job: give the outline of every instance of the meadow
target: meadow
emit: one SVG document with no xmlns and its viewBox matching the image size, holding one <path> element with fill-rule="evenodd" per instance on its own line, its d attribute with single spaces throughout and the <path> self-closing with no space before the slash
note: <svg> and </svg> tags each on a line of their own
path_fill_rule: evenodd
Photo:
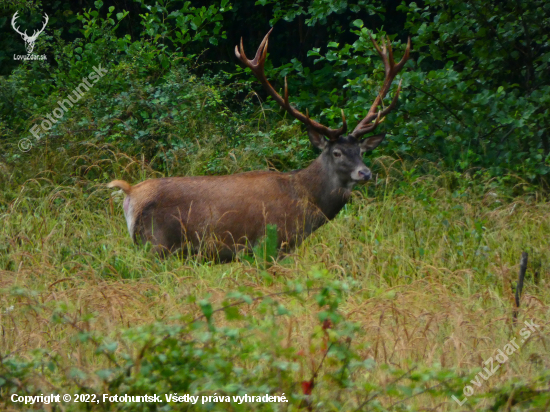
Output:
<svg viewBox="0 0 550 412">
<path fill-rule="evenodd" d="M 429 0 L 413 2 L 322 0 L 296 2 L 223 0 L 209 2 L 92 0 L 61 2 L 14 0 L 0 4 L 0 411 L 389 411 L 550 411 L 549 296 L 550 56 L 550 3 L 542 0 L 503 1 L 497 5 L 479 0 Z M 265 72 L 275 91 L 288 86 L 291 105 L 331 128 L 340 128 L 343 111 L 352 130 L 365 116 L 384 84 L 386 70 L 370 38 L 389 43 L 398 62 L 410 38 L 412 54 L 397 77 L 387 81 L 388 96 L 374 108 L 387 109 L 400 83 L 402 87 L 396 109 L 380 120 L 377 133 L 388 133 L 381 144 L 364 159 L 374 178 L 356 189 L 345 209 L 289 254 L 278 258 L 272 226 L 251 255 L 240 255 L 233 263 L 217 264 L 200 255 L 157 257 L 148 245 L 132 244 L 122 210 L 123 195 L 106 187 L 111 180 L 122 179 L 135 184 L 151 177 L 221 175 L 253 170 L 291 171 L 305 167 L 317 156 L 302 126 L 282 112 L 235 55 L 235 45 L 242 44 L 250 57 L 273 26 Z M 42 28 L 32 52 L 45 59 L 13 59 L 28 52 L 21 34 Z"/>
<path fill-rule="evenodd" d="M 285 394 L 290 403 L 175 403 L 156 405 L 121 403 L 42 405 L 43 410 L 346 410 L 546 410 L 549 400 L 546 376 L 549 364 L 546 328 L 548 321 L 548 232 L 550 228 L 550 208 L 543 194 L 533 190 L 522 196 L 501 190 L 492 180 L 439 170 L 427 161 L 411 163 L 387 157 L 373 159 L 374 180 L 354 192 L 353 200 L 337 218 L 321 228 L 289 256 L 275 262 L 269 254 L 258 253 L 229 264 L 214 264 L 197 257 L 159 259 L 145 248 L 131 244 L 122 212 L 121 197 L 94 179 L 86 180 L 86 171 L 94 170 L 100 177 L 118 166 L 130 182 L 160 175 L 147 164 L 105 146 L 87 146 L 87 158 L 65 158 L 66 153 L 50 151 L 49 161 L 84 173 L 74 183 L 63 185 L 63 176 L 47 170 L 20 185 L 16 196 L 0 214 L 2 362 L 1 373 L 5 410 L 27 409 L 26 405 L 10 402 L 8 394 L 32 395 L 52 393 L 118 394 L 141 395 L 148 393 L 211 396 Z M 478 387 L 469 382 L 489 364 L 485 363 L 516 336 L 519 349 Z M 521 255 L 525 250 L 529 255 L 528 269 L 516 320 L 514 295 Z M 520 332 L 530 320 L 541 327 L 521 344 Z M 519 179 L 510 187 L 522 191 L 527 184 Z M 234 154 L 220 160 L 235 168 Z M 469 385 L 476 391 L 466 398 L 463 387 Z M 452 395 L 467 402 L 459 407 Z M 3 179 L 15 174 L 3 169 Z M 37 158 L 34 168 L 46 160 Z"/>
</svg>

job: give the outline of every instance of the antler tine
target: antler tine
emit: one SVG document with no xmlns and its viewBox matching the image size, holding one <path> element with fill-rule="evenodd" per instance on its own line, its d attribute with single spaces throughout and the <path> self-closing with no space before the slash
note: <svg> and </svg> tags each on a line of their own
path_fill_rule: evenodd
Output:
<svg viewBox="0 0 550 412">
<path fill-rule="evenodd" d="M 383 119 L 381 119 L 382 111 L 378 111 L 375 120 L 373 124 L 367 124 L 359 130 L 356 126 L 356 128 L 352 133 L 352 134 L 356 139 L 364 134 L 365 134 L 374 130 Z"/>
<path fill-rule="evenodd" d="M 388 57 L 390 69 L 394 69 L 393 68 L 395 64 L 393 56 L 393 52 L 390 38 L 387 36 L 388 49 L 389 59 Z"/>
<path fill-rule="evenodd" d="M 267 56 L 268 42 L 268 38 L 273 28 L 271 28 L 262 41 L 257 51 L 254 61 L 258 60 L 262 65 L 262 68 L 265 63 L 265 60 Z"/>
<path fill-rule="evenodd" d="M 292 116 L 305 124 L 310 128 L 325 136 L 332 141 L 336 140 L 347 131 L 347 124 L 342 110 L 343 124 L 339 129 L 331 129 L 311 119 L 307 110 L 305 115 L 290 105 L 288 91 L 287 81 L 285 76 L 284 97 L 279 94 L 268 81 L 265 75 L 264 70 L 265 61 L 267 56 L 268 39 L 273 29 L 273 27 L 265 36 L 257 50 L 254 60 L 250 61 L 246 56 L 243 45 L 243 41 L 241 37 L 240 48 L 236 45 L 235 50 L 236 57 L 248 67 L 263 86 L 271 97 Z"/>
<path fill-rule="evenodd" d="M 370 32 L 369 34 L 370 38 L 372 42 L 375 47 L 375 48 L 380 56 L 382 57 L 384 54 L 380 48 L 378 44 Z"/>
<path fill-rule="evenodd" d="M 396 106 L 401 89 L 402 83 L 402 78 L 399 82 L 398 87 L 392 100 L 392 101 L 388 107 L 381 112 L 381 115 L 384 116 L 390 112 Z"/>
<path fill-rule="evenodd" d="M 411 44 L 409 36 L 404 55 L 397 65 L 394 60 L 393 51 L 389 37 L 387 39 L 387 46 L 384 38 L 382 38 L 382 50 L 371 34 L 370 36 L 373 44 L 383 62 L 385 71 L 385 78 L 382 88 L 370 108 L 365 118 L 361 120 L 351 134 L 357 139 L 369 132 L 374 130 L 377 126 L 390 111 L 394 109 L 397 104 L 398 99 L 401 88 L 402 81 L 400 81 L 394 96 L 389 106 L 382 110 L 377 109 L 390 89 L 392 82 L 396 76 L 404 66 L 409 57 Z"/>
<path fill-rule="evenodd" d="M 341 108 L 342 123 L 343 121 L 342 130 L 342 134 L 345 134 L 347 131 L 347 123 L 343 108 L 342 110 Z"/>
<path fill-rule="evenodd" d="M 263 68 L 267 54 L 268 38 L 274 28 L 272 28 L 266 35 L 258 48 L 255 56 L 253 60 L 251 61 L 248 59 L 244 51 L 243 43 L 243 39 L 241 36 L 240 45 L 240 50 L 238 46 L 235 46 L 235 51 L 236 57 L 254 71 L 260 66 Z"/>
<path fill-rule="evenodd" d="M 241 36 L 240 45 L 240 50 L 238 45 L 235 46 L 235 54 L 238 59 L 246 63 L 248 60 L 244 52 L 243 44 L 243 40 Z"/>
<path fill-rule="evenodd" d="M 284 99 L 285 107 L 290 107 L 289 98 L 287 81 L 287 77 L 285 75 L 284 82 Z M 308 113 L 307 113 L 306 117 L 309 121 L 309 117 Z M 307 108 L 306 107 L 306 112 L 307 112 Z"/>
<path fill-rule="evenodd" d="M 411 42 L 411 38 L 409 37 L 408 37 L 407 45 L 403 56 L 399 63 L 395 66 L 399 71 L 402 68 L 408 59 L 410 55 Z"/>
</svg>

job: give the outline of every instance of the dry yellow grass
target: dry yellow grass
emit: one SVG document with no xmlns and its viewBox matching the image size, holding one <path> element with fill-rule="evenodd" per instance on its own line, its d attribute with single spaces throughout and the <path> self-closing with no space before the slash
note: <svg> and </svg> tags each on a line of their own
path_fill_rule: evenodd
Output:
<svg viewBox="0 0 550 412">
<path fill-rule="evenodd" d="M 11 356 L 30 360 L 35 348 L 57 357 L 59 369 L 54 373 L 37 372 L 28 376 L 43 393 L 77 388 L 70 377 L 72 368 L 91 373 L 84 381 L 101 389 L 101 381 L 92 372 L 109 366 L 108 358 L 94 350 L 94 345 L 77 339 L 78 333 L 93 333 L 119 342 L 118 352 L 136 353 L 139 348 L 124 338 L 122 331 L 156 323 L 182 324 L 203 314 L 198 301 L 207 295 L 215 310 L 227 302 L 227 292 L 246 286 L 251 294 L 268 295 L 285 290 L 287 282 L 304 282 L 310 277 L 315 288 L 335 279 L 350 284 L 337 311 L 360 329 L 350 344 L 363 360 L 372 359 L 377 363 L 366 375 L 353 378 L 383 385 L 393 379 L 382 364 L 407 370 L 413 365 L 471 373 L 519 333 L 526 319 L 541 325 L 540 333 L 533 334 L 496 374 L 485 382 L 479 392 L 489 393 L 516 378 L 528 382 L 549 368 L 548 341 L 550 265 L 549 261 L 550 205 L 535 195 L 509 199 L 488 184 L 481 188 L 464 174 L 456 188 L 449 187 L 457 176 L 437 172 L 419 178 L 408 175 L 405 164 L 381 159 L 378 176 L 369 189 L 359 193 L 341 215 L 314 234 L 291 257 L 270 267 L 266 272 L 246 262 L 218 265 L 173 257 L 160 261 L 129 240 L 119 203 L 102 184 L 82 180 L 82 185 L 54 185 L 46 172 L 22 185 L 19 194 L 0 215 L 0 289 L 0 323 L 2 327 L 0 351 L 4 360 Z M 265 335 L 266 352 L 274 345 L 298 349 L 300 369 L 295 372 L 295 383 L 307 380 L 323 358 L 326 345 L 317 315 L 320 310 L 312 292 L 303 292 L 301 299 L 285 294 L 273 298 L 291 311 L 278 320 L 278 339 Z M 152 175 L 144 164 L 112 152 L 112 156 L 78 168 L 102 167 L 102 162 L 116 165 L 137 179 Z M 449 398 L 433 397 L 423 394 L 399 404 L 413 410 L 463 410 Z M 529 252 L 529 267 L 517 324 L 512 321 L 513 295 L 522 250 Z M 323 397 L 333 393 L 332 383 L 324 374 L 334 360 L 330 360 L 321 368 L 314 393 L 315 410 L 329 410 Z M 246 319 L 266 320 L 259 301 L 237 306 Z M 353 410 L 363 403 L 362 394 L 346 392 L 349 397 L 344 410 Z M 213 315 L 217 327 L 231 324 L 222 313 Z M 490 396 L 475 406 L 478 410 L 493 404 Z M 387 393 L 380 400 L 388 409 L 393 402 Z M 19 406 L 8 401 L 3 406 L 9 409 Z"/>
</svg>

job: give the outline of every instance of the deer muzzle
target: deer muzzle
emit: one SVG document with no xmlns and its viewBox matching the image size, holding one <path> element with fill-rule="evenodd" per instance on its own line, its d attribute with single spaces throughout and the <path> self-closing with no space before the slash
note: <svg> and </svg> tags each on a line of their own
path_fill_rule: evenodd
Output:
<svg viewBox="0 0 550 412">
<path fill-rule="evenodd" d="M 365 166 L 360 166 L 355 170 L 351 173 L 351 177 L 354 181 L 359 182 L 365 182 L 371 179 L 372 175 L 371 171 Z"/>
</svg>

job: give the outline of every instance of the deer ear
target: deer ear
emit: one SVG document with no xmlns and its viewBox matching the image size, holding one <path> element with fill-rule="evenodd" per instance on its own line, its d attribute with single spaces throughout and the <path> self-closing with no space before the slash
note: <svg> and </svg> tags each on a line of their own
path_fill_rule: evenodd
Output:
<svg viewBox="0 0 550 412">
<path fill-rule="evenodd" d="M 315 131 L 311 129 L 308 129 L 308 135 L 311 143 L 316 147 L 321 150 L 323 150 L 326 146 L 328 142 L 328 140 L 322 135 Z"/>
<path fill-rule="evenodd" d="M 386 133 L 382 133 L 384 134 L 381 134 L 369 137 L 363 140 L 359 143 L 360 147 L 363 151 L 369 151 L 373 150 L 382 142 L 384 138 Z"/>
</svg>

